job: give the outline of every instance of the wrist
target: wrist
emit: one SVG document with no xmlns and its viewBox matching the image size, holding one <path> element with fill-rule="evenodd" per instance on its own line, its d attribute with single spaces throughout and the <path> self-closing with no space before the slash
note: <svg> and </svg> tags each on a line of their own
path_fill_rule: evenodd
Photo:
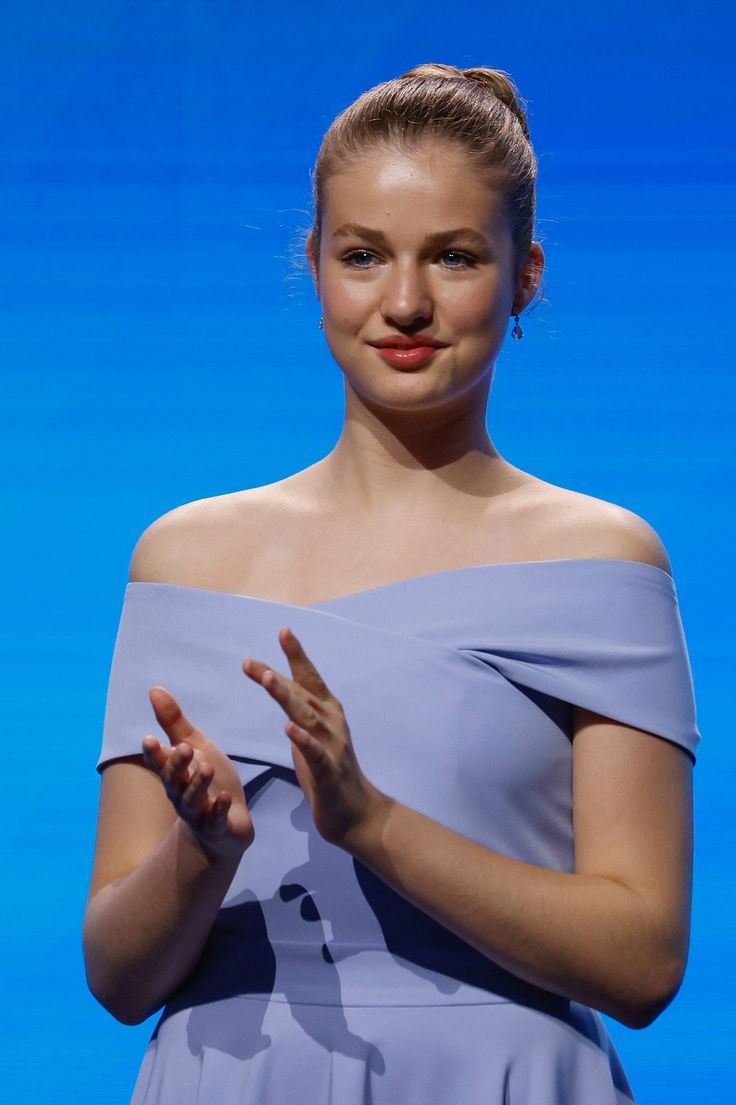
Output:
<svg viewBox="0 0 736 1105">
<path fill-rule="evenodd" d="M 206 842 L 182 817 L 178 817 L 175 828 L 184 847 L 195 855 L 202 865 L 203 869 L 231 866 L 234 870 L 239 864 L 246 847 L 234 842 L 219 847 L 215 844 Z"/>
<path fill-rule="evenodd" d="M 369 798 L 364 816 L 351 828 L 341 846 L 356 859 L 366 860 L 380 849 L 385 825 L 396 800 L 370 784 Z"/>
</svg>

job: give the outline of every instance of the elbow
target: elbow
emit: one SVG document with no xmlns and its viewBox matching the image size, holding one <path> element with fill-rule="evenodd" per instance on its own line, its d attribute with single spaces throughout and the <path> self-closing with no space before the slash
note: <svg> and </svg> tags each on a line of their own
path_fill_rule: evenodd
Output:
<svg viewBox="0 0 736 1105">
<path fill-rule="evenodd" d="M 139 1001 L 131 1000 L 131 994 L 116 981 L 109 969 L 105 970 L 105 961 L 99 949 L 95 950 L 85 939 L 83 943 L 83 957 L 87 986 L 94 999 L 118 1022 L 125 1025 L 134 1026 L 143 1022 L 160 1008 L 163 1003 L 159 1003 L 153 1007 L 143 1007 Z"/>
<path fill-rule="evenodd" d="M 133 1026 L 142 1024 L 161 1009 L 163 1003 L 160 1003 L 155 1006 L 143 1009 L 139 1007 L 134 1009 L 129 1008 L 117 1007 L 108 1008 L 108 1010 L 115 1019 L 120 1023 L 129 1026 Z"/>
<path fill-rule="evenodd" d="M 637 1005 L 636 1007 L 628 1007 L 624 1014 L 620 1015 L 616 1018 L 628 1028 L 635 1030 L 647 1028 L 652 1024 L 670 1003 L 671 997 L 655 1004 L 651 1003 Z"/>
<path fill-rule="evenodd" d="M 97 1001 L 116 1021 L 127 1026 L 134 1026 L 142 1023 L 155 1013 L 160 1006 L 144 1009 L 124 1004 L 120 999 L 119 995 L 104 990 L 91 984 L 88 977 L 88 987 L 93 996 Z"/>
<path fill-rule="evenodd" d="M 120 1023 L 129 1026 L 135 1026 L 143 1023 L 156 1013 L 160 1007 L 159 1005 L 157 1008 L 134 1012 L 122 1011 L 116 1014 L 113 1014 Z"/>
<path fill-rule="evenodd" d="M 657 973 L 654 985 L 645 993 L 637 995 L 637 1000 L 628 1003 L 616 1014 L 616 1018 L 627 1027 L 633 1029 L 643 1029 L 649 1027 L 673 1001 L 681 986 L 684 976 L 686 963 L 679 962 L 662 970 Z"/>
</svg>

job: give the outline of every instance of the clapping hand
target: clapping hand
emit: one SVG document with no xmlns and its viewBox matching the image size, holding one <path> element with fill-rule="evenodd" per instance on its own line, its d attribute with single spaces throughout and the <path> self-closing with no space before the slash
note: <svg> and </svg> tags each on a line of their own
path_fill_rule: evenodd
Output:
<svg viewBox="0 0 736 1105">
<path fill-rule="evenodd" d="M 198 840 L 204 851 L 215 857 L 236 856 L 250 846 L 255 834 L 242 785 L 235 767 L 227 755 L 190 722 L 171 693 L 163 687 L 154 686 L 148 692 L 157 720 L 170 740 L 170 748 L 151 736 L 144 737 L 142 748 L 145 764 L 159 775 L 167 795 L 180 817 Z"/>
<path fill-rule="evenodd" d="M 329 689 L 291 630 L 285 626 L 279 633 L 279 642 L 288 660 L 293 678 L 288 678 L 252 657 L 245 658 L 242 665 L 244 673 L 262 686 L 280 704 L 289 719 L 283 728 L 291 740 L 292 758 L 298 781 L 310 804 L 316 828 L 325 840 L 347 849 L 360 831 L 372 824 L 392 800 L 374 786 L 363 774 L 357 761 L 342 705 Z"/>
</svg>

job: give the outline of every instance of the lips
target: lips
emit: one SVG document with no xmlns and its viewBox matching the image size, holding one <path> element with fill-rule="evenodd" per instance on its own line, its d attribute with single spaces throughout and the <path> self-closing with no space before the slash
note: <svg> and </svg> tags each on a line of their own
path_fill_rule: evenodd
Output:
<svg viewBox="0 0 736 1105">
<path fill-rule="evenodd" d="M 391 348 L 399 350 L 407 350 L 419 348 L 442 348 L 445 344 L 429 336 L 414 335 L 410 337 L 402 335 L 390 335 L 369 343 L 370 344 L 379 348 Z"/>
<path fill-rule="evenodd" d="M 376 351 L 383 360 L 397 368 L 413 368 L 421 366 L 438 353 L 440 347 L 424 345 L 423 346 L 400 349 L 392 346 L 380 347 Z"/>
</svg>

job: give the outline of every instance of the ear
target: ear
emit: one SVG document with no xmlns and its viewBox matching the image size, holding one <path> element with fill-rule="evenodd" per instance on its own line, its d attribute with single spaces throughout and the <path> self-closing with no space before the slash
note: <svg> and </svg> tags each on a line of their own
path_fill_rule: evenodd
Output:
<svg viewBox="0 0 736 1105">
<path fill-rule="evenodd" d="M 544 268 L 545 259 L 541 244 L 535 241 L 531 245 L 529 254 L 520 271 L 512 310 L 512 314 L 520 314 L 532 300 L 538 289 Z"/>
<path fill-rule="evenodd" d="M 320 298 L 319 286 L 318 263 L 315 250 L 314 234 L 313 230 L 310 230 L 306 241 L 306 252 L 309 265 L 311 270 L 316 293 L 318 298 Z"/>
</svg>

